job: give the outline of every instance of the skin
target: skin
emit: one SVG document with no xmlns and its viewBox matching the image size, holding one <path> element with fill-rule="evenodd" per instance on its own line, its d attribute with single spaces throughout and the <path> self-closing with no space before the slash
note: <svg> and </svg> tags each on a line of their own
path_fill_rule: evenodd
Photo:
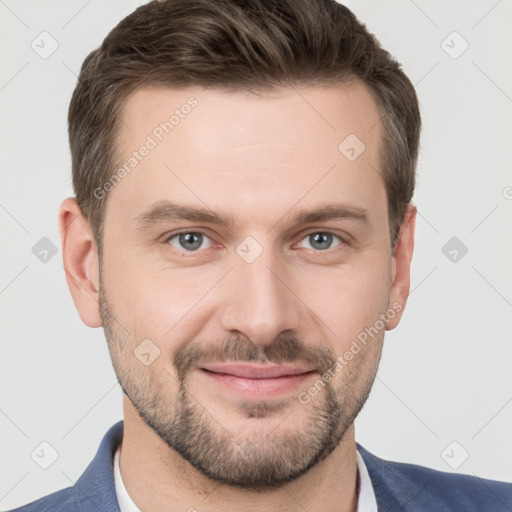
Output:
<svg viewBox="0 0 512 512">
<path fill-rule="evenodd" d="M 72 197 L 62 203 L 59 216 L 67 281 L 80 317 L 90 327 L 104 327 L 116 373 L 124 391 L 124 433 L 120 462 L 121 475 L 131 499 L 143 510 L 319 510 L 355 511 L 357 504 L 356 447 L 353 420 L 368 396 L 379 362 L 385 332 L 398 326 L 408 296 L 416 209 L 409 205 L 395 249 L 391 252 L 385 187 L 380 172 L 379 145 L 381 130 L 376 102 L 363 84 L 356 81 L 334 87 L 286 88 L 258 95 L 199 89 L 142 89 L 129 98 L 123 111 L 120 162 L 125 162 L 159 123 L 193 96 L 199 104 L 108 194 L 101 266 L 91 229 Z M 226 361 L 247 361 L 251 350 L 261 363 L 288 361 L 317 371 L 298 386 L 270 399 L 246 398 L 214 382 L 200 370 L 201 364 Z M 139 228 L 134 219 L 157 202 L 167 200 L 232 216 L 234 226 L 183 220 L 169 220 Z M 393 307 L 395 311 L 366 345 L 305 404 L 298 400 L 299 392 L 308 392 L 360 334 Z M 298 224 L 293 220 L 298 212 L 334 203 L 364 211 L 367 219 L 342 218 Z M 264 461 L 278 464 L 266 486 L 253 478 L 252 485 L 236 485 L 235 479 Z M 356 134 L 367 148 L 355 161 L 349 161 L 337 147 L 350 134 Z M 188 254 L 175 235 L 176 231 L 204 232 L 201 248 Z M 133 353 L 145 338 L 160 350 L 158 357 L 147 367 Z M 256 240 L 263 252 L 250 264 L 236 250 L 248 236 Z M 198 453 L 179 454 L 165 435 L 191 436 Z M 329 248 L 319 249 L 308 235 L 327 232 L 335 235 Z M 281 461 L 299 451 L 308 462 L 292 471 Z M 192 424 L 181 423 L 184 403 L 193 411 Z M 200 443 L 206 440 L 217 453 L 211 461 Z M 315 423 L 320 417 L 330 415 L 337 421 Z M 295 448 L 286 452 L 289 440 Z"/>
</svg>

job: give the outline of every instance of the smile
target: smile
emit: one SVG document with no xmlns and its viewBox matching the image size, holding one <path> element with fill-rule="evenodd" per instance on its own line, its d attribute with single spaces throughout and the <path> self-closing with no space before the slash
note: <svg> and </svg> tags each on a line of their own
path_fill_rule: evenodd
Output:
<svg viewBox="0 0 512 512">
<path fill-rule="evenodd" d="M 230 364 L 222 364 L 218 365 L 207 365 L 199 369 L 208 379 L 208 380 L 236 392 L 255 397 L 265 396 L 268 397 L 283 394 L 292 390 L 302 383 L 309 379 L 318 372 L 314 370 L 286 365 L 276 366 L 234 365 Z"/>
</svg>

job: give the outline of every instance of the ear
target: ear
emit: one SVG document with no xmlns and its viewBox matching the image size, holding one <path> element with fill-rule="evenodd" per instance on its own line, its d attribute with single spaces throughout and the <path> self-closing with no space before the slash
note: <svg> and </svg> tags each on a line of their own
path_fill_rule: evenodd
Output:
<svg viewBox="0 0 512 512">
<path fill-rule="evenodd" d="M 389 305 L 396 311 L 396 315 L 388 320 L 386 324 L 386 330 L 393 330 L 399 323 L 405 307 L 409 293 L 410 287 L 410 269 L 414 246 L 414 240 L 415 222 L 417 210 L 415 206 L 410 204 L 407 209 L 395 246 L 392 258 L 392 281 L 389 296 Z"/>
<path fill-rule="evenodd" d="M 67 198 L 62 203 L 59 210 L 59 223 L 64 267 L 67 281 L 75 306 L 83 322 L 90 327 L 101 327 L 103 324 L 99 308 L 99 264 L 97 246 L 89 223 L 83 215 L 77 203 L 75 198 Z"/>
</svg>

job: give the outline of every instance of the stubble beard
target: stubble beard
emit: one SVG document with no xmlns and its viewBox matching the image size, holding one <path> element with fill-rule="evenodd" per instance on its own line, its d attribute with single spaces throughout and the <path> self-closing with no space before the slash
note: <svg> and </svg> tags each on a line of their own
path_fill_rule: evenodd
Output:
<svg viewBox="0 0 512 512">
<path fill-rule="evenodd" d="M 187 388 L 187 378 L 191 373 L 177 370 L 179 389 L 174 400 L 161 390 L 174 388 L 176 380 L 166 369 L 169 385 L 163 386 L 151 369 L 142 365 L 126 347 L 133 347 L 110 313 L 100 284 L 100 309 L 113 366 L 120 386 L 142 419 L 169 447 L 177 452 L 203 475 L 216 482 L 243 489 L 261 491 L 276 489 L 300 477 L 334 451 L 366 402 L 376 375 L 380 351 L 363 381 L 353 385 L 361 365 L 343 369 L 344 377 L 335 389 L 333 381 L 325 383 L 323 389 L 306 405 L 300 403 L 296 396 L 286 400 L 255 401 L 251 400 L 240 401 L 239 409 L 245 418 L 255 418 L 255 428 L 232 434 L 208 412 L 208 404 L 202 404 L 191 395 Z M 309 407 L 309 413 L 300 428 L 287 429 L 288 420 L 299 407 Z M 270 432 L 265 431 L 265 419 L 279 413 L 284 415 L 282 422 Z M 252 346 L 250 360 L 263 361 L 260 347 Z M 276 348 L 274 355 L 287 350 L 284 346 Z M 234 350 L 243 345 L 232 345 Z M 273 357 L 272 362 L 282 362 Z"/>
</svg>

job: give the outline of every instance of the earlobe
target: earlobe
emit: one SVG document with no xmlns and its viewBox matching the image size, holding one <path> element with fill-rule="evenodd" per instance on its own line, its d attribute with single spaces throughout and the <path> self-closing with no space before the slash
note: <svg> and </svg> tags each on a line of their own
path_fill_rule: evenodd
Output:
<svg viewBox="0 0 512 512">
<path fill-rule="evenodd" d="M 410 287 L 410 269 L 414 246 L 414 240 L 415 222 L 417 210 L 415 206 L 410 204 L 407 209 L 400 231 L 392 258 L 392 280 L 389 297 L 389 307 L 397 312 L 393 318 L 388 319 L 386 326 L 386 330 L 392 330 L 398 325 L 406 305 Z"/>
<path fill-rule="evenodd" d="M 99 308 L 99 266 L 97 246 L 90 225 L 83 215 L 77 203 L 75 198 L 67 198 L 62 203 L 59 210 L 59 222 L 64 268 L 67 282 L 76 308 L 83 322 L 90 327 L 101 327 L 103 323 Z"/>
</svg>

